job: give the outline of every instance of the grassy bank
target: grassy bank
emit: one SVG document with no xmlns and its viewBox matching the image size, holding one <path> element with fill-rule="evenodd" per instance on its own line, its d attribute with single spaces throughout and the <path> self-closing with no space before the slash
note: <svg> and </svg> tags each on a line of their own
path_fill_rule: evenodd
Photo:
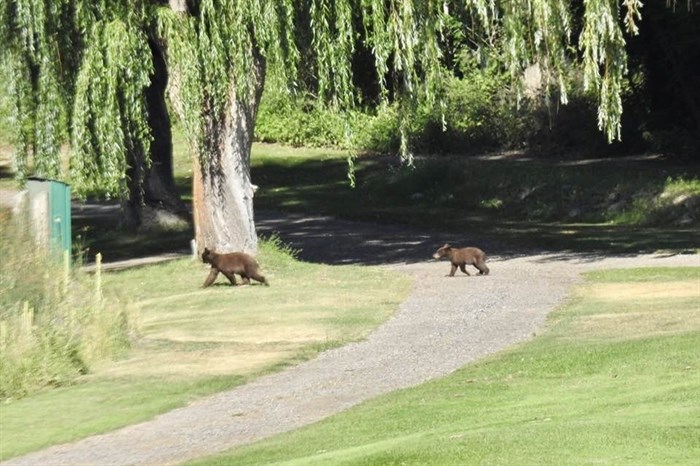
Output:
<svg viewBox="0 0 700 466">
<path fill-rule="evenodd" d="M 700 180 L 697 176 L 697 166 L 680 165 L 658 157 L 642 157 L 630 159 L 562 160 L 508 156 L 472 158 L 454 157 L 419 160 L 415 169 L 400 167 L 396 157 L 365 157 L 357 161 L 357 188 L 351 188 L 347 181 L 346 153 L 329 150 L 299 150 L 278 146 L 255 145 L 253 159 L 253 181 L 261 187 L 256 194 L 256 208 L 290 210 L 328 214 L 349 218 L 408 224 L 446 231 L 460 231 L 468 238 L 487 238 L 513 245 L 565 250 L 618 252 L 647 252 L 668 249 L 676 250 L 697 249 L 700 245 L 697 227 L 700 216 Z"/>
<path fill-rule="evenodd" d="M 362 338 L 395 311 L 408 292 L 409 279 L 377 268 L 334 267 L 298 262 L 276 240 L 262 242 L 258 259 L 271 286 L 230 287 L 222 276 L 210 289 L 200 289 L 209 271 L 202 263 L 186 260 L 103 274 L 105 299 L 121 301 L 138 310 L 138 337 L 118 361 L 105 362 L 70 385 L 0 405 L 0 460 L 12 456 L 145 420 L 202 396 L 231 388 L 255 377 L 313 357 L 320 351 Z"/>
<path fill-rule="evenodd" d="M 657 269 L 614 270 L 589 274 L 568 305 L 551 315 L 546 332 L 532 341 L 465 368 L 448 377 L 376 399 L 314 425 L 237 450 L 232 453 L 193 463 L 198 465 L 309 464 L 397 465 L 536 464 L 696 464 L 700 451 L 699 435 L 700 427 L 700 354 L 700 321 L 697 314 L 700 268 Z"/>
<path fill-rule="evenodd" d="M 50 254 L 46 248 L 35 244 L 35 237 L 28 229 L 29 217 L 22 214 L 12 216 L 9 211 L 0 207 L 0 321 L 0 402 L 20 398 L 49 388 L 64 386 L 91 370 L 104 359 L 108 359 L 125 350 L 129 343 L 131 309 L 122 302 L 102 299 L 101 282 L 69 267 L 69 255 Z"/>
</svg>

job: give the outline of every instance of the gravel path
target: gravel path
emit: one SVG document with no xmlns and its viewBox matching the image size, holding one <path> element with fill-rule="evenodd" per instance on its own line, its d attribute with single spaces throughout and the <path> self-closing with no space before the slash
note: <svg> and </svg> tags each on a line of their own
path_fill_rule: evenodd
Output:
<svg viewBox="0 0 700 466">
<path fill-rule="evenodd" d="M 400 228 L 334 220 L 330 218 L 268 213 L 257 217 L 261 233 L 277 231 L 285 241 L 302 250 L 301 258 L 332 263 L 386 264 L 415 278 L 413 290 L 396 315 L 370 335 L 367 340 L 323 353 L 316 359 L 276 374 L 263 377 L 241 387 L 197 401 L 186 407 L 163 414 L 151 421 L 7 461 L 2 465 L 89 465 L 174 464 L 221 451 L 314 422 L 376 396 L 445 375 L 483 356 L 529 338 L 542 326 L 548 312 L 560 304 L 582 271 L 600 268 L 681 265 L 700 266 L 700 255 L 605 257 L 540 253 L 516 255 L 493 243 Z M 426 260 L 445 241 L 481 247 L 492 254 L 490 261 L 491 275 L 446 277 L 450 265 Z"/>
</svg>

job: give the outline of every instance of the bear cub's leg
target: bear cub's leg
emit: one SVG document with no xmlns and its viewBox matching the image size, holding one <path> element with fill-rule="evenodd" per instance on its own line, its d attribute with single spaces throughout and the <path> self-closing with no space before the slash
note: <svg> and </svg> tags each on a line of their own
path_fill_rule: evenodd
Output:
<svg viewBox="0 0 700 466">
<path fill-rule="evenodd" d="M 213 284 L 217 277 L 219 273 L 219 270 L 214 267 L 212 267 L 208 276 L 203 285 L 203 289 L 204 288 L 208 287 Z"/>
<path fill-rule="evenodd" d="M 457 269 L 457 265 L 453 264 L 451 264 L 451 270 L 449 274 L 450 277 L 454 277 L 455 273 Z"/>
<path fill-rule="evenodd" d="M 488 267 L 486 265 L 484 260 L 479 260 L 481 261 L 477 261 L 474 265 L 479 271 L 479 275 L 488 275 L 490 271 Z"/>
<path fill-rule="evenodd" d="M 223 272 L 230 282 L 232 286 L 237 286 L 236 277 L 235 278 L 235 273 L 231 272 Z"/>
</svg>

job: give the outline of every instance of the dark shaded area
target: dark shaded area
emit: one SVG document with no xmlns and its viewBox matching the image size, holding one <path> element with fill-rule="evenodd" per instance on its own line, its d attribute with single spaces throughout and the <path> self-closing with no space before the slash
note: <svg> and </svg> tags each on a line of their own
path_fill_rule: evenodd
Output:
<svg viewBox="0 0 700 466">
<path fill-rule="evenodd" d="M 353 189 L 346 183 L 346 163 L 341 159 L 294 162 L 254 161 L 253 180 L 261 186 L 256 196 L 256 210 L 279 209 L 312 215 L 309 219 L 298 218 L 292 225 L 280 225 L 258 214 L 258 224 L 264 232 L 279 231 L 282 238 L 294 247 L 302 247 L 296 236 L 310 236 L 322 251 L 304 251 L 301 257 L 310 261 L 326 257 L 333 263 L 379 263 L 425 259 L 444 242 L 482 247 L 489 255 L 516 254 L 525 251 L 571 251 L 594 254 L 630 254 L 663 250 L 684 251 L 700 248 L 700 233 L 694 223 L 686 226 L 676 225 L 659 217 L 652 225 L 616 225 L 606 221 L 606 209 L 616 209 L 621 204 L 631 207 L 635 199 L 628 197 L 638 192 L 661 193 L 668 177 L 691 176 L 698 168 L 651 157 L 559 161 L 495 156 L 476 158 L 442 158 L 412 170 L 397 167 L 395 158 L 371 158 L 358 161 L 358 187 Z M 322 215 L 334 215 L 346 219 L 397 225 L 381 233 L 382 238 L 365 238 L 365 233 L 346 234 L 337 229 L 323 233 L 327 222 Z M 496 208 L 489 203 L 496 194 L 504 204 Z M 352 253 L 357 247 L 368 248 L 372 252 Z M 327 251 L 329 244 L 336 244 L 337 250 Z"/>
<path fill-rule="evenodd" d="M 173 175 L 173 151 L 171 122 L 166 102 L 166 92 L 168 80 L 168 71 L 163 52 L 157 43 L 150 39 L 149 44 L 152 55 L 154 67 L 154 72 L 151 77 L 151 84 L 145 91 L 149 112 L 148 121 L 153 137 L 150 148 L 151 167 L 148 169 L 144 188 L 145 201 L 150 205 L 166 209 L 170 211 L 184 213 L 185 207 L 178 194 Z"/>
<path fill-rule="evenodd" d="M 672 152 L 696 158 L 700 155 L 700 2 L 694 0 L 686 4 L 680 1 L 675 8 L 670 8 L 663 2 L 649 2 L 645 4 L 639 37 L 630 38 L 628 49 L 633 88 L 632 92 L 636 100 L 625 109 L 633 119 L 643 117 L 637 130 L 648 133 L 653 146 Z M 690 11 L 686 8 L 695 6 Z"/>
<path fill-rule="evenodd" d="M 162 210 L 179 215 L 186 215 L 186 209 L 179 196 L 173 175 L 173 150 L 171 124 L 165 96 L 168 80 L 168 71 L 163 52 L 155 41 L 149 39 L 149 47 L 154 68 L 150 78 L 150 84 L 144 93 L 148 109 L 148 124 L 153 138 L 151 142 L 148 157 L 151 165 L 145 164 L 146 158 L 136 145 L 128 151 L 129 167 L 126 172 L 129 188 L 129 198 L 123 200 L 123 225 L 135 229 L 150 221 L 154 210 Z"/>
<path fill-rule="evenodd" d="M 9 180 L 14 178 L 14 174 L 10 163 L 5 164 L 5 163 L 0 162 L 0 180 Z"/>
<path fill-rule="evenodd" d="M 693 0 L 689 2 L 680 2 L 672 7 L 664 1 L 644 2 L 638 35 L 634 36 L 625 32 L 625 37 L 629 70 L 622 94 L 623 112 L 621 124 L 621 140 L 608 144 L 606 136 L 597 128 L 598 98 L 583 90 L 580 75 L 575 71 L 573 84 L 569 90 L 569 103 L 562 106 L 558 101 L 558 93 L 554 92 L 548 107 L 543 104 L 548 100 L 542 96 L 539 106 L 534 104 L 523 116 L 524 121 L 529 121 L 528 150 L 546 152 L 557 157 L 594 151 L 598 156 L 617 156 L 649 151 L 660 151 L 673 156 L 697 160 L 700 152 L 700 2 Z M 584 2 L 575 2 L 572 6 L 572 38 L 579 37 L 583 22 Z"/>
<path fill-rule="evenodd" d="M 571 160 L 540 159 L 509 155 L 478 157 L 447 157 L 419 163 L 416 169 L 401 168 L 395 157 L 361 158 L 357 164 L 358 187 L 352 189 L 347 182 L 347 165 L 343 158 L 264 157 L 253 160 L 253 181 L 260 186 L 255 198 L 256 222 L 260 236 L 276 234 L 293 248 L 300 250 L 299 257 L 303 260 L 333 264 L 384 264 L 429 261 L 435 250 L 446 242 L 458 246 L 481 247 L 492 259 L 544 252 L 560 253 L 563 259 L 570 253 L 587 255 L 592 260 L 604 256 L 666 251 L 670 253 L 689 252 L 700 248 L 700 230 L 695 222 L 684 227 L 662 219 L 646 226 L 615 225 L 604 221 L 605 208 L 615 208 L 620 202 L 634 203 L 630 195 L 637 192 L 660 193 L 668 177 L 696 176 L 697 167 L 655 157 Z M 99 251 L 107 262 L 174 252 L 188 253 L 193 230 L 138 232 L 120 228 L 120 211 L 118 203 L 88 203 L 73 207 L 74 242 L 90 262 Z M 504 205 L 495 208 L 495 196 L 499 196 Z M 179 180 L 185 190 L 186 180 Z"/>
<path fill-rule="evenodd" d="M 396 263 L 411 263 L 428 261 L 437 248 L 447 242 L 457 245 L 472 245 L 468 241 L 476 242 L 485 249 L 496 249 L 493 242 L 476 239 L 457 234 L 445 234 L 396 225 L 388 225 L 366 222 L 342 220 L 331 217 L 267 211 L 257 212 L 256 221 L 258 232 L 261 236 L 277 235 L 287 244 L 298 251 L 298 257 L 305 261 L 337 265 L 350 264 L 378 265 Z"/>
<path fill-rule="evenodd" d="M 257 213 L 256 222 L 259 234 L 263 236 L 276 235 L 285 243 L 298 251 L 298 257 L 305 261 L 339 265 L 348 264 L 379 265 L 397 263 L 411 263 L 431 261 L 433 253 L 446 242 L 457 247 L 476 246 L 485 250 L 490 261 L 505 257 L 515 257 L 553 251 L 561 253 L 556 258 L 563 260 L 575 253 L 576 259 L 594 261 L 611 255 L 622 256 L 654 252 L 660 249 L 669 249 L 669 254 L 690 253 L 700 244 L 698 232 L 689 229 L 671 232 L 655 229 L 622 230 L 599 227 L 582 227 L 574 232 L 566 232 L 549 225 L 534 224 L 509 230 L 497 229 L 491 235 L 450 232 L 444 233 L 415 227 L 336 219 L 332 217 L 267 211 Z M 450 267 L 446 264 L 446 273 Z"/>
<path fill-rule="evenodd" d="M 85 202 L 73 202 L 72 209 L 72 230 L 74 255 L 82 262 L 94 262 L 96 253 L 102 253 L 104 263 L 121 260 L 154 256 L 161 254 L 177 252 L 187 254 L 190 250 L 190 241 L 195 235 L 192 227 L 180 230 L 150 231 L 140 231 L 125 227 L 122 222 L 123 214 L 119 202 L 91 201 Z"/>
</svg>

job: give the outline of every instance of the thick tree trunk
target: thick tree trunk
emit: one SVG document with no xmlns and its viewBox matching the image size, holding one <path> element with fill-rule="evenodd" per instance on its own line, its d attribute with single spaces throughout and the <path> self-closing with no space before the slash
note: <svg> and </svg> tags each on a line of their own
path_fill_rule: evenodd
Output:
<svg viewBox="0 0 700 466">
<path fill-rule="evenodd" d="M 128 175 L 129 179 L 129 198 L 122 203 L 124 214 L 124 223 L 127 227 L 136 228 L 146 225 L 152 227 L 158 222 L 155 218 L 159 211 L 168 212 L 169 217 L 185 215 L 186 209 L 178 194 L 173 175 L 173 159 L 171 126 L 165 98 L 168 79 L 167 67 L 162 53 L 157 44 L 149 41 L 154 65 L 154 73 L 151 77 L 151 84 L 145 91 L 148 109 L 148 123 L 153 136 L 149 155 L 151 163 L 150 167 L 146 169 L 144 157 L 140 154 L 133 154 Z"/>
<path fill-rule="evenodd" d="M 197 247 L 200 253 L 205 247 L 220 252 L 241 251 L 252 254 L 256 254 L 258 243 L 254 220 L 253 199 L 255 188 L 251 181 L 250 166 L 250 157 L 256 113 L 263 87 L 265 64 L 262 58 L 258 57 L 255 68 L 250 72 L 255 73 L 256 84 L 245 102 L 238 98 L 235 87 L 231 85 L 228 104 L 221 122 L 213 121 L 207 126 L 208 130 L 206 137 L 210 144 L 208 157 L 196 157 L 194 162 L 193 197 L 194 218 Z"/>
<path fill-rule="evenodd" d="M 252 127 L 241 122 L 238 127 L 229 126 L 225 128 L 219 154 L 220 158 L 215 162 L 202 165 L 195 156 L 193 186 L 193 202 L 195 234 L 199 252 L 203 251 L 204 247 L 220 252 L 244 251 L 251 254 L 257 252 L 257 237 L 254 224 L 253 203 L 253 189 L 250 177 L 250 147 L 249 143 Z M 240 113 L 237 109 L 232 111 Z"/>
<path fill-rule="evenodd" d="M 257 252 L 257 236 L 255 228 L 253 205 L 254 186 L 251 181 L 250 170 L 250 158 L 256 114 L 264 84 L 266 62 L 264 57 L 253 50 L 254 59 L 250 71 L 253 85 L 248 96 L 239 95 L 234 82 L 230 83 L 227 103 L 221 115 L 212 109 L 202 117 L 206 119 L 203 144 L 205 153 L 198 153 L 202 148 L 190 141 L 194 153 L 193 170 L 193 211 L 197 249 L 201 253 L 205 247 L 221 253 L 240 251 L 252 254 Z M 169 88 L 172 102 L 177 113 L 183 118 L 185 110 L 182 101 L 180 76 L 171 73 L 171 84 Z M 190 11 L 190 4 L 184 0 L 167 0 L 172 11 L 185 15 Z"/>
<path fill-rule="evenodd" d="M 174 213 L 183 213 L 185 209 L 177 191 L 173 174 L 173 155 L 171 123 L 165 99 L 168 77 L 167 65 L 159 47 L 154 41 L 149 41 L 154 65 L 154 73 L 151 79 L 151 84 L 146 91 L 146 95 L 149 112 L 149 123 L 153 136 L 150 151 L 151 166 L 146 175 L 145 184 L 145 200 L 147 205 L 164 209 Z"/>
</svg>

